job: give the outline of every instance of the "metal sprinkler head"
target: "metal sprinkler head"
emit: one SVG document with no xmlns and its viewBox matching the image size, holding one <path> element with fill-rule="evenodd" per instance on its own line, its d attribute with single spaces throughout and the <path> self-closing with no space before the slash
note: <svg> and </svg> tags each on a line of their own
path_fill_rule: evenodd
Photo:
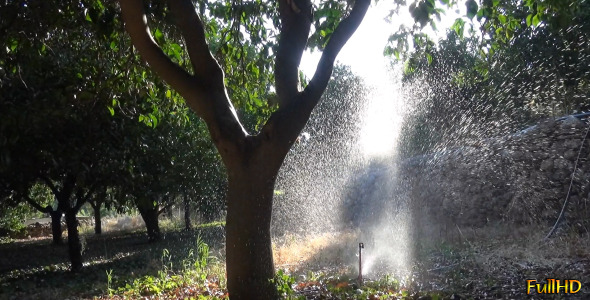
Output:
<svg viewBox="0 0 590 300">
<path fill-rule="evenodd" d="M 362 249 L 364 249 L 364 243 L 360 242 L 359 245 L 359 256 L 358 254 L 359 260 L 359 273 L 358 277 L 359 285 L 360 287 L 363 283 L 362 272 Z"/>
</svg>

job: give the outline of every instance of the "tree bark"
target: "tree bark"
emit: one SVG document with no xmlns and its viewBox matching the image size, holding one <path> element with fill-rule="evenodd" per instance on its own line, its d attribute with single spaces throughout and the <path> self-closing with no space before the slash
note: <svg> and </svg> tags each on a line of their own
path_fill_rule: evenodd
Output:
<svg viewBox="0 0 590 300">
<path fill-rule="evenodd" d="M 276 144 L 277 140 L 268 139 L 263 135 L 255 137 L 248 137 L 243 144 L 242 152 L 234 153 L 232 160 L 228 160 L 228 180 L 226 234 L 226 265 L 228 290 L 232 299 L 278 299 L 277 287 L 271 282 L 275 274 L 272 251 L 271 235 L 270 230 L 275 182 L 279 169 L 291 145 Z"/>
<path fill-rule="evenodd" d="M 149 241 L 154 242 L 160 240 L 161 235 L 158 221 L 159 211 L 157 206 L 149 205 L 151 207 L 146 207 L 146 205 L 138 205 L 138 209 L 146 226 Z"/>
<path fill-rule="evenodd" d="M 94 227 L 95 235 L 101 235 L 102 233 L 101 214 L 101 208 L 102 204 L 103 203 L 99 202 L 95 205 L 92 205 L 94 213 Z"/>
<path fill-rule="evenodd" d="M 190 206 L 190 202 L 188 196 L 189 195 L 184 194 L 183 197 L 184 209 L 184 213 L 185 229 L 187 230 L 191 230 L 192 228 L 191 219 Z"/>
<path fill-rule="evenodd" d="M 273 168 L 267 164 L 258 164 L 242 170 L 228 170 L 229 175 L 228 182 L 226 232 L 226 264 L 228 291 L 232 300 L 239 299 L 277 299 L 278 295 L 275 285 L 270 281 L 274 276 L 274 267 L 270 231 L 273 193 L 276 176 L 279 168 Z"/>
<path fill-rule="evenodd" d="M 58 207 L 55 211 L 50 205 L 43 207 L 26 195 L 24 198 L 26 202 L 30 204 L 34 208 L 41 212 L 50 214 L 51 220 L 51 228 L 52 232 L 53 244 L 57 245 L 62 243 L 62 229 L 61 222 L 62 212 Z"/>
<path fill-rule="evenodd" d="M 62 229 L 61 224 L 62 214 L 61 210 L 58 209 L 54 210 L 50 208 L 49 209 L 49 213 L 51 217 L 51 227 L 53 239 L 53 244 L 61 244 L 62 242 Z"/>
<path fill-rule="evenodd" d="M 69 255 L 71 263 L 71 272 L 80 272 L 83 266 L 82 259 L 82 246 L 79 235 L 78 228 L 78 222 L 76 216 L 76 210 L 71 209 L 66 212 L 66 223 L 68 231 L 68 241 Z"/>
</svg>

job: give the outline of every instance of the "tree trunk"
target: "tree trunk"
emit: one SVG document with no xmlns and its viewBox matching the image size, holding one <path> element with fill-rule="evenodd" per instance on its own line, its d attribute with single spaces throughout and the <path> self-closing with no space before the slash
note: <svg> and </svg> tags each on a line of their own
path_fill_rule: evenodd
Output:
<svg viewBox="0 0 590 300">
<path fill-rule="evenodd" d="M 78 222 L 76 216 L 76 211 L 73 209 L 71 209 L 66 212 L 66 223 L 68 231 L 68 241 L 69 255 L 71 263 L 71 272 L 79 272 L 82 268 L 82 246 L 79 235 L 78 228 Z"/>
<path fill-rule="evenodd" d="M 101 235 L 102 231 L 101 216 L 101 209 L 102 203 L 100 202 L 96 203 L 98 204 L 91 206 L 93 207 L 94 215 L 94 227 L 95 235 Z"/>
<path fill-rule="evenodd" d="M 276 287 L 270 280 L 274 278 L 274 269 L 270 231 L 273 193 L 275 179 L 278 172 L 278 167 L 274 170 L 270 170 L 270 164 L 258 164 L 247 169 L 236 172 L 229 170 L 227 204 L 226 235 L 226 253 L 227 259 L 226 263 L 228 291 L 232 300 L 241 299 L 278 299 Z"/>
<path fill-rule="evenodd" d="M 166 213 L 169 220 L 172 221 L 174 217 L 173 212 L 173 206 L 169 206 L 166 210 Z"/>
<path fill-rule="evenodd" d="M 54 210 L 50 209 L 49 213 L 51 217 L 51 227 L 53 240 L 53 244 L 61 244 L 62 242 L 62 231 L 61 222 L 62 214 L 61 210 L 58 209 Z"/>
<path fill-rule="evenodd" d="M 184 213 L 185 229 L 187 230 L 191 230 L 192 227 L 190 213 L 190 204 L 188 196 L 185 193 L 184 196 L 183 200 L 184 204 Z"/>
<path fill-rule="evenodd" d="M 146 226 L 149 241 L 152 242 L 156 241 L 160 239 L 160 232 L 158 220 L 158 215 L 159 215 L 157 206 L 149 207 L 145 207 L 144 205 L 138 205 L 138 209 Z"/>
</svg>

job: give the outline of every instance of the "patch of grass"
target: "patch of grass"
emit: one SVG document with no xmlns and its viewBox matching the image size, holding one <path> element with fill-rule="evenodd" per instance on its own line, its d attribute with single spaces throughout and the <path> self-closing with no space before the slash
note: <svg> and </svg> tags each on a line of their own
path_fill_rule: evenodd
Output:
<svg viewBox="0 0 590 300">
<path fill-rule="evenodd" d="M 7 237 L 0 237 L 0 244 L 6 244 L 13 243 L 15 240 L 13 238 Z"/>
<path fill-rule="evenodd" d="M 310 272 L 302 281 L 295 283 L 295 279 L 285 271 L 279 269 L 274 281 L 280 294 L 286 299 L 350 299 L 352 300 L 381 299 L 445 299 L 449 296 L 445 293 L 434 291 L 429 292 L 422 291 L 421 286 L 413 280 L 403 279 L 405 280 L 398 279 L 391 275 L 386 275 L 376 280 L 370 280 L 359 283 L 358 278 L 347 276 L 336 275 L 320 272 Z"/>
<path fill-rule="evenodd" d="M 155 275 L 146 275 L 131 279 L 118 280 L 111 270 L 106 272 L 108 297 L 102 299 L 109 299 L 149 297 L 156 297 L 160 299 L 180 299 L 194 297 L 200 299 L 206 296 L 209 299 L 223 299 L 228 297 L 225 288 L 225 275 L 223 266 L 216 257 L 211 256 L 210 247 L 198 236 L 194 249 L 189 249 L 188 255 L 180 260 L 174 258 L 168 249 L 163 249 L 160 259 L 160 268 Z M 179 266 L 175 265 L 176 261 L 180 261 Z"/>
<path fill-rule="evenodd" d="M 201 229 L 205 228 L 218 227 L 225 227 L 226 222 L 224 221 L 216 221 L 212 222 L 198 225 L 197 224 L 196 228 L 201 228 Z"/>
</svg>

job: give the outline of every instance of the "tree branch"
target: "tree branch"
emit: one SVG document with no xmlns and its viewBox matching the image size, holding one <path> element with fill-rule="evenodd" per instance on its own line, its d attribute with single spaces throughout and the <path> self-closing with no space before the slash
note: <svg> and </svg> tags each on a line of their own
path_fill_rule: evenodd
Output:
<svg viewBox="0 0 590 300">
<path fill-rule="evenodd" d="M 219 85 L 215 87 L 223 90 L 224 86 L 223 71 L 209 50 L 204 31 L 203 24 L 190 0 L 174 0 L 170 2 L 170 8 L 175 17 L 176 22 L 181 31 L 183 37 L 186 43 L 187 49 L 195 74 L 199 81 L 206 82 L 208 86 L 212 86 Z"/>
<path fill-rule="evenodd" d="M 43 207 L 39 204 L 33 200 L 28 196 L 23 196 L 24 200 L 30 205 L 34 208 L 41 212 L 46 213 L 50 213 L 51 209 L 51 206 Z"/>
<path fill-rule="evenodd" d="M 356 0 L 352 9 L 349 15 L 341 21 L 334 31 L 323 52 L 315 73 L 312 79 L 304 91 L 306 95 L 305 99 L 314 102 L 311 106 L 315 106 L 326 88 L 332 72 L 335 59 L 339 52 L 359 26 L 363 19 L 367 11 L 371 1 L 369 0 Z"/>
<path fill-rule="evenodd" d="M 279 102 L 279 107 L 285 105 L 287 101 L 293 101 L 292 99 L 299 91 L 299 80 L 298 69 L 302 55 L 307 43 L 311 25 L 312 17 L 311 4 L 311 0 L 279 0 L 279 10 L 281 25 L 278 50 L 277 51 L 275 69 L 275 84 Z"/>
<path fill-rule="evenodd" d="M 149 31 L 142 0 L 119 0 L 126 28 L 134 45 L 141 55 L 157 73 L 183 97 L 191 109 L 207 123 L 213 141 L 224 159 L 232 155 L 225 155 L 239 148 L 247 134 L 238 119 L 237 114 L 226 93 L 223 77 L 223 72 L 209 51 L 204 36 L 204 29 L 189 0 L 173 0 L 172 8 L 179 19 L 178 24 L 186 41 L 191 60 L 195 68 L 196 76 L 192 76 L 178 65 L 171 61 L 153 39 Z"/>
<path fill-rule="evenodd" d="M 40 176 L 40 177 L 47 185 L 53 193 L 53 194 L 57 196 L 59 193 L 59 191 L 52 181 L 47 177 L 45 176 Z"/>
<path fill-rule="evenodd" d="M 204 113 L 204 110 L 198 102 L 188 100 L 194 99 L 195 88 L 198 82 L 187 72 L 171 60 L 154 40 L 150 32 L 145 13 L 142 0 L 121 0 L 119 1 L 126 30 L 129 34 L 134 46 L 151 67 L 169 84 L 184 97 L 198 114 Z"/>
<path fill-rule="evenodd" d="M 76 192 L 76 204 L 73 208 L 74 212 L 78 212 L 83 205 L 87 202 L 96 189 L 98 185 L 97 183 L 93 183 L 85 194 L 83 194 L 80 188 L 78 192 L 77 194 Z"/>
<path fill-rule="evenodd" d="M 263 135 L 277 138 L 277 142 L 283 151 L 287 151 L 293 143 L 305 125 L 313 109 L 317 104 L 321 96 L 326 88 L 331 75 L 335 59 L 341 49 L 356 30 L 362 21 L 370 4 L 371 0 L 356 0 L 349 15 L 341 21 L 334 31 L 323 53 L 314 76 L 308 85 L 302 93 L 298 92 L 291 96 L 290 101 L 279 107 L 279 109 L 272 114 L 262 130 Z M 277 77 L 277 94 L 279 90 L 278 84 L 280 80 Z M 280 67 L 277 61 L 276 70 Z M 273 134 L 273 132 L 279 132 L 280 134 Z"/>
<path fill-rule="evenodd" d="M 164 206 L 158 211 L 158 215 L 162 214 L 162 213 L 168 209 L 173 206 L 174 202 L 171 202 L 169 203 Z"/>
</svg>

